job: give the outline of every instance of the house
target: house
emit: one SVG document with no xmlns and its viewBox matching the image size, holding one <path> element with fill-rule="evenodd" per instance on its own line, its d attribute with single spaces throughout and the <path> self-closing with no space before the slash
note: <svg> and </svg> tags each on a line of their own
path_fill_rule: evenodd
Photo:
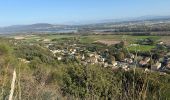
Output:
<svg viewBox="0 0 170 100">
<path fill-rule="evenodd" d="M 142 59 L 139 63 L 140 66 L 142 67 L 147 65 L 147 62 L 143 60 Z"/>
<path fill-rule="evenodd" d="M 104 63 L 104 66 L 105 68 L 109 66 L 109 64 L 108 63 Z"/>
<path fill-rule="evenodd" d="M 147 57 L 143 60 L 146 61 L 148 63 L 151 59 L 152 58 Z"/>
<path fill-rule="evenodd" d="M 90 63 L 94 64 L 98 63 L 98 59 L 93 56 L 94 57 L 90 57 L 90 59 L 89 57 Z"/>
<path fill-rule="evenodd" d="M 125 70 L 126 71 L 130 70 L 129 69 L 129 64 L 128 63 L 118 62 L 118 65 L 117 66 Z"/>
<path fill-rule="evenodd" d="M 57 60 L 60 61 L 62 60 L 62 57 L 57 57 Z"/>
<path fill-rule="evenodd" d="M 96 53 L 94 55 L 94 57 L 97 59 L 101 58 L 99 57 L 101 56 Z"/>
<path fill-rule="evenodd" d="M 151 71 L 147 68 L 145 68 L 144 72 L 149 72 Z"/>
<path fill-rule="evenodd" d="M 162 65 L 162 64 L 158 62 L 156 65 L 156 66 L 158 70 L 161 69 Z"/>
<path fill-rule="evenodd" d="M 112 65 L 115 67 L 117 67 L 118 63 L 116 61 L 112 61 Z"/>
<path fill-rule="evenodd" d="M 149 62 L 151 59 L 152 58 L 146 57 L 145 58 L 140 61 L 139 60 L 139 65 L 142 67 L 146 66 Z"/>
<path fill-rule="evenodd" d="M 98 59 L 95 57 L 93 57 L 93 61 L 94 63 L 98 63 Z"/>
<path fill-rule="evenodd" d="M 154 71 L 158 70 L 161 70 L 162 64 L 159 62 L 157 62 L 157 63 L 151 66 L 151 70 L 156 70 Z"/>
<path fill-rule="evenodd" d="M 128 65 L 125 65 L 121 68 L 125 69 L 128 69 Z"/>
<path fill-rule="evenodd" d="M 169 69 L 170 69 L 170 61 L 168 61 L 166 65 L 166 68 Z"/>
<path fill-rule="evenodd" d="M 52 46 L 54 45 L 50 43 L 50 44 L 47 45 Z"/>
<path fill-rule="evenodd" d="M 85 58 L 84 53 L 81 59 L 84 60 L 85 60 Z"/>
<path fill-rule="evenodd" d="M 50 39 L 45 39 L 42 41 L 46 42 L 50 42 Z"/>
<path fill-rule="evenodd" d="M 130 44 L 130 46 L 139 46 L 139 44 Z"/>
<path fill-rule="evenodd" d="M 77 52 L 73 51 L 69 54 L 73 55 Z"/>
<path fill-rule="evenodd" d="M 50 50 L 53 54 L 60 53 L 61 53 L 61 50 Z"/>
<path fill-rule="evenodd" d="M 99 62 L 105 62 L 106 60 L 107 59 L 102 57 L 102 56 L 98 56 L 100 57 L 98 58 Z"/>
<path fill-rule="evenodd" d="M 131 70 L 129 69 L 131 68 L 127 68 L 123 70 L 128 71 Z"/>
<path fill-rule="evenodd" d="M 130 58 L 133 59 L 135 58 L 135 55 L 134 54 L 130 54 Z"/>
<path fill-rule="evenodd" d="M 87 55 L 90 57 L 94 56 L 94 54 L 90 53 Z"/>
<path fill-rule="evenodd" d="M 164 43 L 163 41 L 160 41 L 156 44 L 161 45 L 165 44 Z"/>
<path fill-rule="evenodd" d="M 125 62 L 131 64 L 133 63 L 133 60 L 129 58 L 125 58 L 124 61 Z"/>
</svg>

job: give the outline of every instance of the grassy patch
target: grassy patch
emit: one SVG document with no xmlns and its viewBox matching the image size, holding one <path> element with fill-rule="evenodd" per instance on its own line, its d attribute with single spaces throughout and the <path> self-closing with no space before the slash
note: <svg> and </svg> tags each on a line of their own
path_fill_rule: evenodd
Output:
<svg viewBox="0 0 170 100">
<path fill-rule="evenodd" d="M 155 46 L 147 45 L 140 45 L 138 46 L 132 46 L 128 47 L 128 50 L 131 51 L 137 51 L 135 50 L 144 52 L 148 51 L 153 50 L 151 49 L 155 48 Z"/>
</svg>

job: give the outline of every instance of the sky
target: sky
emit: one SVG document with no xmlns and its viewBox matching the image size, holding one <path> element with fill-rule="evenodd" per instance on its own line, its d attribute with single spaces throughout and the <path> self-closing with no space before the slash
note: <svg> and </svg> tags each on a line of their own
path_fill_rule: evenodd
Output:
<svg viewBox="0 0 170 100">
<path fill-rule="evenodd" d="M 133 17 L 148 16 L 152 15 L 157 16 L 165 16 L 170 15 L 170 0 L 1 0 L 0 3 L 0 26 L 19 25 L 28 24 L 41 23 L 62 24 L 85 21 L 98 20 L 113 19 L 128 18 Z"/>
</svg>

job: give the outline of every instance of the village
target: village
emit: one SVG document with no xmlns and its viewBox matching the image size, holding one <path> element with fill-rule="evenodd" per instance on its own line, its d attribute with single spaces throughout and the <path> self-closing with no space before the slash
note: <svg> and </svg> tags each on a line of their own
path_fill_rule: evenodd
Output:
<svg viewBox="0 0 170 100">
<path fill-rule="evenodd" d="M 159 72 L 165 74 L 170 72 L 170 52 L 169 50 L 170 46 L 164 42 L 162 41 L 155 41 L 151 38 L 139 39 L 132 43 L 128 43 L 125 41 L 118 41 L 110 40 L 112 41 L 104 40 L 96 41 L 92 43 L 88 44 L 86 44 L 80 43 L 80 39 L 75 37 L 71 37 L 71 38 L 53 39 L 43 38 L 45 39 L 36 39 L 36 43 L 32 43 L 28 42 L 29 45 L 36 45 L 39 43 L 45 48 L 50 51 L 57 61 L 60 62 L 66 63 L 75 62 L 85 66 L 92 65 L 96 65 L 107 68 L 108 67 L 113 68 L 111 69 L 116 70 L 120 68 L 126 71 L 136 68 L 143 70 L 146 72 Z M 148 52 L 141 52 L 142 47 L 139 46 L 156 46 Z M 30 61 L 24 58 L 19 58 L 20 61 L 27 63 L 31 62 Z M 21 38 L 22 37 L 16 38 L 15 36 L 15 41 L 19 40 L 23 41 L 23 37 Z M 15 43 L 14 41 L 15 45 L 17 45 L 16 41 Z M 133 47 L 133 51 L 131 50 Z M 28 36 L 25 37 L 29 37 L 29 34 Z"/>
<path fill-rule="evenodd" d="M 159 48 L 169 48 L 169 46 L 165 44 L 165 43 L 161 41 L 157 42 L 156 47 L 156 49 L 153 49 L 151 53 L 150 51 L 151 54 L 142 54 L 135 52 L 130 52 L 124 47 L 120 47 L 122 46 L 122 42 L 120 40 L 119 44 L 117 41 L 116 43 L 112 45 L 115 49 L 116 46 L 121 46 L 118 48 L 113 52 L 112 49 L 108 49 L 107 46 L 100 49 L 92 45 L 91 47 L 86 46 L 88 45 L 83 45 L 77 42 L 70 40 L 61 44 L 56 44 L 56 42 L 51 42 L 50 40 L 46 39 L 45 38 L 43 42 L 45 43 L 44 47 L 50 50 L 51 53 L 55 56 L 58 61 L 64 62 L 69 61 L 73 62 L 77 62 L 85 66 L 88 66 L 89 64 L 94 65 L 105 67 L 105 68 L 110 67 L 114 70 L 118 69 L 120 68 L 125 70 L 126 71 L 136 68 L 143 70 L 146 72 L 159 72 L 164 74 L 169 73 L 170 69 L 170 52 L 162 51 Z M 144 42 L 142 40 L 142 44 L 148 45 L 152 42 L 145 39 Z M 137 46 L 141 44 L 139 44 L 130 44 L 130 46 Z M 160 50 L 160 55 L 156 54 L 156 51 L 158 51 Z M 162 55 L 161 56 L 161 57 L 158 56 Z M 125 50 L 122 49 L 124 48 Z M 121 51 L 123 52 L 118 52 Z"/>
</svg>

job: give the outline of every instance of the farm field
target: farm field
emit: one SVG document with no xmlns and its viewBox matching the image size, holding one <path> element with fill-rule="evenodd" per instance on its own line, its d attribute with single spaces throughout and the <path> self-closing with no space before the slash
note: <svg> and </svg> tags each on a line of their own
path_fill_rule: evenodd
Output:
<svg viewBox="0 0 170 100">
<path fill-rule="evenodd" d="M 111 45 L 117 43 L 121 41 L 125 41 L 127 42 L 127 46 L 130 51 L 136 51 L 134 50 L 145 51 L 149 51 L 155 47 L 154 45 L 140 45 L 136 47 L 137 46 L 130 46 L 131 44 L 135 44 L 137 40 L 140 40 L 150 38 L 157 42 L 162 41 L 166 43 L 167 44 L 169 44 L 170 42 L 170 36 L 140 36 L 124 35 L 59 35 L 55 34 L 49 35 L 50 34 L 46 35 L 33 35 L 13 36 L 10 38 L 19 39 L 20 39 L 27 42 L 31 42 L 44 41 L 50 41 L 54 39 L 57 41 L 60 41 L 65 39 L 76 38 L 78 39 L 80 43 L 87 44 L 96 43 L 94 42 L 99 42 L 107 45 Z"/>
<path fill-rule="evenodd" d="M 89 43 L 99 40 L 104 40 L 102 39 L 111 40 L 120 40 L 118 41 L 122 40 L 126 40 L 125 39 L 130 42 L 131 40 L 132 42 L 135 41 L 137 39 L 153 38 L 153 39 L 157 40 L 161 40 L 170 38 L 170 36 L 139 36 L 123 35 L 85 35 L 87 36 L 81 35 L 23 35 L 21 36 L 11 36 L 10 38 L 22 37 L 26 40 L 30 40 L 43 39 L 57 39 L 68 38 L 77 37 L 81 39 L 79 40 L 83 43 Z"/>
</svg>

